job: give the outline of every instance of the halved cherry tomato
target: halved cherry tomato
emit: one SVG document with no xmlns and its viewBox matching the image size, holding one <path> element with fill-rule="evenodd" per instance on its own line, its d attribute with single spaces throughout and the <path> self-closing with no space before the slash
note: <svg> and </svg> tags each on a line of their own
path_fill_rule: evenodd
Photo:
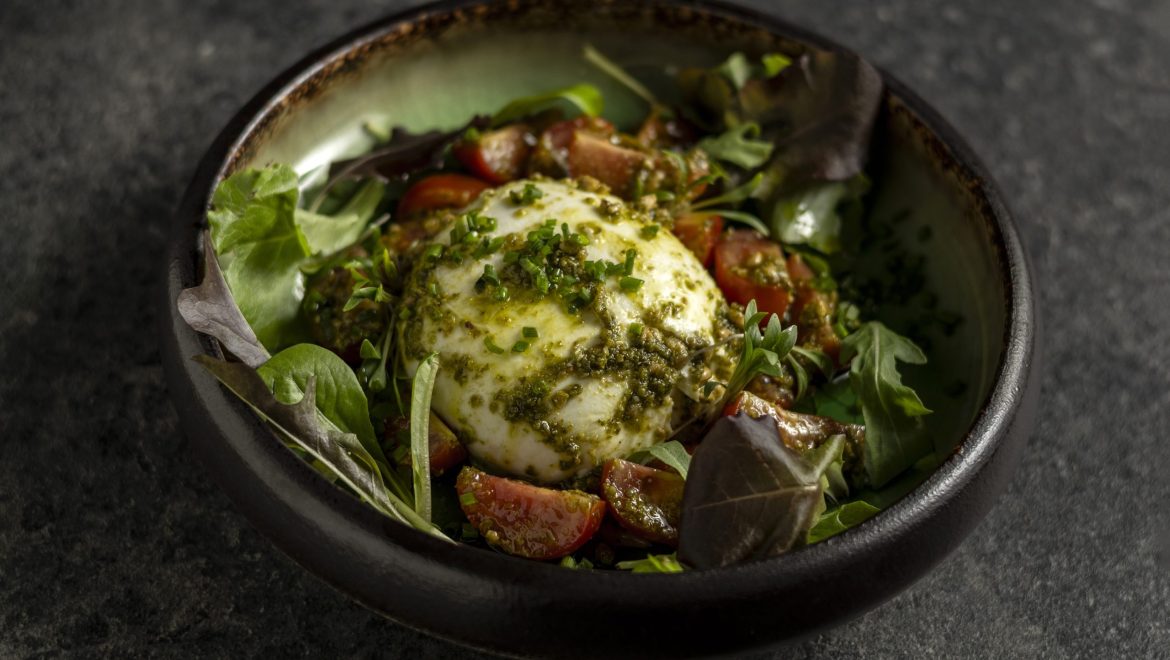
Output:
<svg viewBox="0 0 1170 660">
<path fill-rule="evenodd" d="M 682 477 L 674 473 L 619 459 L 611 459 L 604 464 L 602 472 L 602 491 L 612 517 L 624 528 L 635 535 L 654 542 L 672 545 L 677 545 L 684 481 Z"/>
<path fill-rule="evenodd" d="M 430 472 L 437 477 L 447 470 L 465 461 L 468 455 L 466 450 L 454 433 L 441 419 L 432 412 L 429 417 L 428 429 L 429 462 Z M 405 417 L 387 418 L 385 432 L 387 437 L 403 442 L 409 443 L 409 422 Z M 399 462 L 402 465 L 410 465 L 410 455 L 406 454 Z"/>
<path fill-rule="evenodd" d="M 651 148 L 676 147 L 690 145 L 697 141 L 699 133 L 695 126 L 680 117 L 664 119 L 655 108 L 644 120 L 636 135 L 637 141 L 644 146 Z"/>
<path fill-rule="evenodd" d="M 607 138 L 617 131 L 612 124 L 604 119 L 582 116 L 571 120 L 560 121 L 552 124 L 541 133 L 529 164 L 529 171 L 554 176 L 569 176 L 568 150 L 576 132 L 581 131 L 593 135 Z"/>
<path fill-rule="evenodd" d="M 596 533 L 604 517 L 605 505 L 597 496 L 574 490 L 556 490 L 491 475 L 468 466 L 462 469 L 455 482 L 461 506 L 470 522 L 488 542 L 510 554 L 536 559 L 550 559 L 562 557 L 575 551 Z"/>
<path fill-rule="evenodd" d="M 733 230 L 722 235 L 714 250 L 715 274 L 718 285 L 729 301 L 745 305 L 752 300 L 756 300 L 759 311 L 783 316 L 791 299 L 791 285 L 783 252 L 778 244 L 770 240 L 755 230 Z"/>
<path fill-rule="evenodd" d="M 795 289 L 791 310 L 791 317 L 797 325 L 800 340 L 803 345 L 811 345 L 819 348 L 836 361 L 840 351 L 840 340 L 833 328 L 832 317 L 836 304 L 834 294 L 818 290 L 814 285 L 816 275 L 798 254 L 793 254 L 788 257 L 787 269 Z"/>
<path fill-rule="evenodd" d="M 425 178 L 411 186 L 400 201 L 397 208 L 399 218 L 405 218 L 423 212 L 446 208 L 460 208 L 474 201 L 489 185 L 478 179 L 460 174 L 437 174 Z"/>
<path fill-rule="evenodd" d="M 579 130 L 574 133 L 568 148 L 567 167 L 570 177 L 590 176 L 606 184 L 614 194 L 620 197 L 627 197 L 632 193 L 635 178 L 641 168 L 648 163 L 649 157 L 642 152 L 613 144 L 609 140 L 586 131 Z"/>
<path fill-rule="evenodd" d="M 530 142 L 529 127 L 525 124 L 514 124 L 483 133 L 475 141 L 460 141 L 453 149 L 454 156 L 474 175 L 492 184 L 500 185 L 522 177 L 532 148 Z"/>
<path fill-rule="evenodd" d="M 704 266 L 710 266 L 714 255 L 714 249 L 724 226 L 722 218 L 718 216 L 705 216 L 697 214 L 687 214 L 676 219 L 673 232 L 687 248 L 691 250 Z"/>
<path fill-rule="evenodd" d="M 748 392 L 742 392 L 725 407 L 723 414 L 727 417 L 742 412 L 755 419 L 767 416 L 772 417 L 776 422 L 780 440 L 789 448 L 802 453 L 819 445 L 835 435 L 843 434 L 851 438 L 863 437 L 864 428 L 858 425 L 842 423 L 830 418 L 809 414 L 798 413 L 778 407 Z"/>
</svg>

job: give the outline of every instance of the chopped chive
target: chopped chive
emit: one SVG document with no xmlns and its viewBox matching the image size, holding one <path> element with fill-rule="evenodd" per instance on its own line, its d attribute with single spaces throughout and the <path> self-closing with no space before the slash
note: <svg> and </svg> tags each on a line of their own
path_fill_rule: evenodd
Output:
<svg viewBox="0 0 1170 660">
<path fill-rule="evenodd" d="M 635 322 L 630 324 L 628 328 L 628 331 L 631 336 L 637 337 L 641 335 L 644 327 L 642 323 Z"/>
<path fill-rule="evenodd" d="M 522 333 L 523 337 L 530 339 L 534 339 L 539 337 L 539 331 L 534 327 L 526 326 L 522 328 Z"/>
<path fill-rule="evenodd" d="M 622 273 L 628 276 L 633 274 L 634 262 L 637 255 L 636 251 L 632 249 L 626 251 L 625 256 L 625 261 Z"/>
<path fill-rule="evenodd" d="M 495 344 L 493 340 L 490 336 L 484 337 L 484 344 L 487 349 L 491 352 L 497 354 L 501 354 L 505 353 L 505 349 L 502 348 Z"/>
<path fill-rule="evenodd" d="M 527 341 L 519 340 L 514 343 L 511 349 L 513 353 L 524 353 L 529 347 L 530 345 Z"/>
<path fill-rule="evenodd" d="M 493 295 L 495 300 L 503 302 L 508 300 L 510 296 L 507 288 L 503 286 L 498 286 Z"/>
<path fill-rule="evenodd" d="M 660 228 L 660 226 L 656 224 L 650 224 L 652 225 L 647 225 L 641 228 L 640 233 L 641 237 L 648 240 L 654 238 L 657 234 Z"/>
<path fill-rule="evenodd" d="M 440 244 L 430 244 L 424 251 L 422 255 L 424 259 L 428 259 L 430 260 L 437 259 L 443 254 L 443 246 Z"/>
<path fill-rule="evenodd" d="M 624 276 L 619 281 L 620 288 L 626 292 L 633 292 L 639 290 L 643 283 L 643 280 L 628 276 Z"/>
<path fill-rule="evenodd" d="M 470 492 L 465 492 L 459 496 L 460 503 L 465 506 L 472 506 L 478 503 L 474 493 Z"/>
</svg>

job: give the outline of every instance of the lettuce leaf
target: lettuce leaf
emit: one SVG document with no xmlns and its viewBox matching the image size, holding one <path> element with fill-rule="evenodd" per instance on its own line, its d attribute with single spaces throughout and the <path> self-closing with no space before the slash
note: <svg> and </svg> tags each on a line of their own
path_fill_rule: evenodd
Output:
<svg viewBox="0 0 1170 660">
<path fill-rule="evenodd" d="M 858 500 L 837 506 L 824 512 L 809 531 L 807 541 L 810 544 L 822 541 L 857 525 L 877 514 L 881 510 L 864 501 Z"/>
</svg>

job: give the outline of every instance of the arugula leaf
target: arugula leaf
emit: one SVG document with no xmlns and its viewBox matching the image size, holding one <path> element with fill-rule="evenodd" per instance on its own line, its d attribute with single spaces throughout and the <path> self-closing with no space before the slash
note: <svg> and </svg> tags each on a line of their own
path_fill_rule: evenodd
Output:
<svg viewBox="0 0 1170 660">
<path fill-rule="evenodd" d="M 301 228 L 311 253 L 315 255 L 326 255 L 335 253 L 354 244 L 362 235 L 382 200 L 385 188 L 381 183 L 371 180 L 362 185 L 350 200 L 333 215 L 324 215 L 302 209 L 295 210 L 295 222 Z"/>
<path fill-rule="evenodd" d="M 218 340 L 228 352 L 253 368 L 257 367 L 269 359 L 269 353 L 260 342 L 232 297 L 219 265 L 209 233 L 205 231 L 202 236 L 204 260 L 204 277 L 199 286 L 183 290 L 178 297 L 176 304 L 180 314 L 187 324 L 197 331 L 211 336 Z"/>
<path fill-rule="evenodd" d="M 410 417 L 411 457 L 414 490 L 415 510 L 422 519 L 431 522 L 431 486 L 429 444 L 429 421 L 431 413 L 431 400 L 435 381 L 439 367 L 439 354 L 432 353 L 421 361 L 413 378 Z"/>
<path fill-rule="evenodd" d="M 717 408 L 721 409 L 733 398 L 746 387 L 755 376 L 761 374 L 776 377 L 782 376 L 782 360 L 795 345 L 797 330 L 796 326 L 790 326 L 786 329 L 782 329 L 779 317 L 775 313 L 769 317 L 765 332 L 761 333 L 758 325 L 768 316 L 762 312 L 758 312 L 756 302 L 752 299 L 745 308 L 743 344 L 739 361 L 728 382 Z"/>
<path fill-rule="evenodd" d="M 691 457 L 683 446 L 677 441 L 671 440 L 666 442 L 651 446 L 646 451 L 649 455 L 656 458 L 677 471 L 684 479 L 687 477 Z"/>
<path fill-rule="evenodd" d="M 676 552 L 664 555 L 658 555 L 648 554 L 644 559 L 623 561 L 616 564 L 616 568 L 623 570 L 628 570 L 634 573 L 677 573 L 682 572 L 686 569 L 678 560 Z"/>
<path fill-rule="evenodd" d="M 839 250 L 843 216 L 857 215 L 861 209 L 860 198 L 868 189 L 868 180 L 862 174 L 845 182 L 832 182 L 816 184 L 782 196 L 774 202 L 772 209 L 771 224 L 773 235 L 783 243 L 807 245 L 825 254 L 833 254 Z M 854 211 L 842 213 L 843 208 Z"/>
<path fill-rule="evenodd" d="M 865 521 L 877 514 L 881 510 L 864 501 L 858 500 L 839 505 L 822 513 L 808 533 L 807 543 L 811 544 L 819 542 L 838 534 Z"/>
<path fill-rule="evenodd" d="M 823 502 L 821 475 L 828 466 L 824 456 L 815 465 L 779 442 L 775 424 L 770 418 L 753 419 L 746 414 L 721 417 L 701 442 L 693 458 L 684 493 L 679 542 L 679 557 L 689 565 L 699 568 L 726 566 L 740 561 L 778 555 L 804 542 Z"/>
<path fill-rule="evenodd" d="M 847 379 L 842 379 L 824 385 L 818 388 L 812 397 L 813 405 L 813 412 L 817 415 L 831 418 L 840 422 L 854 424 L 865 424 L 857 394 Z"/>
<path fill-rule="evenodd" d="M 661 104 L 652 92 L 639 81 L 628 73 L 618 65 L 588 44 L 584 47 L 583 56 L 587 61 L 637 95 L 653 108 L 658 109 L 660 113 L 668 109 Z"/>
<path fill-rule="evenodd" d="M 930 413 L 914 390 L 903 384 L 896 365 L 897 360 L 911 364 L 925 364 L 926 357 L 918 346 L 876 321 L 870 321 L 842 341 L 841 361 L 850 363 L 850 382 L 860 401 L 866 428 L 863 463 L 871 485 L 877 489 L 932 451 L 932 444 L 922 431 L 921 416 Z"/>
<path fill-rule="evenodd" d="M 703 138 L 697 146 L 713 158 L 734 164 L 746 169 L 753 169 L 766 163 L 773 151 L 773 143 L 759 139 L 761 131 L 759 124 L 751 121 L 729 129 L 720 135 Z"/>
<path fill-rule="evenodd" d="M 284 404 L 277 400 L 256 371 L 244 364 L 221 361 L 206 355 L 198 355 L 195 359 L 272 426 L 289 445 L 311 456 L 319 465 L 334 473 L 336 477 L 363 500 L 388 517 L 445 540 L 450 540 L 438 528 L 419 517 L 411 506 L 388 490 L 377 462 L 366 450 L 354 434 L 343 432 L 320 415 L 315 404 L 316 390 L 316 376 L 310 377 L 305 385 L 303 398 L 295 404 Z"/>
<path fill-rule="evenodd" d="M 290 405 L 302 400 L 310 380 L 316 381 L 314 404 L 322 417 L 343 432 L 355 434 L 367 452 L 382 464 L 387 463 L 370 420 L 367 399 L 352 369 L 335 353 L 315 344 L 298 344 L 280 351 L 256 370 L 278 402 Z"/>
<path fill-rule="evenodd" d="M 513 100 L 497 112 L 491 119 L 491 126 L 497 126 L 535 114 L 539 111 L 563 102 L 567 102 L 576 107 L 587 116 L 596 117 L 602 113 L 604 102 L 601 92 L 593 85 L 581 83 L 569 87 Z"/>
</svg>

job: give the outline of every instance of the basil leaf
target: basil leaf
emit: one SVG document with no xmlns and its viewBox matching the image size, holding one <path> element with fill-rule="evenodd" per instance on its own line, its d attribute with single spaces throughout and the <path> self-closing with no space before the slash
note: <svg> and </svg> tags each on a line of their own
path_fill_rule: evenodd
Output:
<svg viewBox="0 0 1170 660">
<path fill-rule="evenodd" d="M 350 200 L 333 215 L 325 215 L 302 209 L 295 210 L 295 222 L 301 228 L 312 255 L 326 255 L 335 253 L 354 244 L 362 235 L 382 200 L 385 188 L 383 184 L 376 181 L 369 181 L 362 185 Z"/>
<path fill-rule="evenodd" d="M 732 128 L 717 136 L 704 138 L 696 145 L 713 158 L 734 164 L 745 169 L 753 169 L 762 165 L 770 158 L 774 147 L 770 142 L 758 139 L 761 131 L 758 123 L 748 122 Z"/>
<path fill-rule="evenodd" d="M 419 363 L 413 378 L 410 417 L 411 456 L 415 505 L 415 510 L 422 519 L 429 522 L 431 518 L 431 487 L 429 445 L 429 422 L 431 411 L 431 402 L 434 384 L 439 367 L 439 354 L 431 353 Z"/>
<path fill-rule="evenodd" d="M 672 440 L 652 446 L 646 450 L 648 454 L 656 458 L 677 471 L 684 479 L 687 477 L 688 471 L 690 465 L 691 457 L 680 442 Z"/>
<path fill-rule="evenodd" d="M 335 353 L 315 344 L 297 344 L 278 353 L 258 368 L 257 372 L 279 402 L 290 405 L 303 399 L 310 379 L 317 383 L 314 402 L 319 413 L 342 432 L 356 435 L 367 452 L 382 464 L 387 464 L 369 417 L 367 399 L 352 369 Z"/>
<path fill-rule="evenodd" d="M 513 100 L 497 112 L 491 119 L 491 126 L 497 126 L 529 116 L 560 103 L 566 102 L 574 106 L 587 116 L 596 117 L 602 113 L 604 102 L 601 92 L 593 85 L 581 83 L 566 88 Z"/>
<path fill-rule="evenodd" d="M 388 490 L 377 462 L 362 445 L 355 434 L 343 432 L 321 417 L 316 406 L 316 377 L 310 377 L 304 388 L 304 396 L 299 402 L 289 405 L 278 401 L 255 370 L 241 363 L 229 363 L 202 354 L 194 358 L 272 426 L 289 445 L 315 459 L 320 467 L 326 468 L 364 501 L 388 517 L 445 540 L 449 540 L 439 529 L 418 517 L 413 508 Z"/>
<path fill-rule="evenodd" d="M 881 510 L 864 501 L 859 501 L 848 502 L 828 510 L 820 516 L 808 534 L 807 544 L 817 543 L 857 525 L 877 514 Z"/>
<path fill-rule="evenodd" d="M 910 364 L 925 364 L 926 356 L 912 341 L 893 332 L 877 321 L 870 321 L 842 341 L 841 361 L 850 363 L 850 382 L 860 401 L 866 428 L 863 462 L 871 486 L 879 488 L 933 450 L 931 443 L 922 431 L 921 416 L 930 413 L 914 390 L 903 384 L 895 362 L 900 361 Z"/>
<path fill-rule="evenodd" d="M 860 197 L 868 190 L 868 180 L 863 176 L 858 176 L 846 182 L 834 182 L 815 184 L 802 190 L 782 196 L 773 203 L 771 218 L 772 235 L 784 243 L 807 245 L 825 254 L 833 254 L 839 250 L 843 216 L 858 216 L 861 209 Z M 850 209 L 853 213 L 842 213 L 842 207 Z"/>
<path fill-rule="evenodd" d="M 220 342 L 227 351 L 249 366 L 255 368 L 269 359 L 269 353 L 260 342 L 252 328 L 244 317 L 232 296 L 221 270 L 208 231 L 202 235 L 204 258 L 204 277 L 199 286 L 183 290 L 178 297 L 176 304 L 181 317 L 196 331 L 212 336 Z"/>
<path fill-rule="evenodd" d="M 766 417 L 756 420 L 743 414 L 719 419 L 701 443 L 692 459 L 689 478 L 684 491 L 679 543 L 679 557 L 689 565 L 699 568 L 725 566 L 741 561 L 778 555 L 803 542 L 823 502 L 820 478 L 825 465 L 814 465 L 782 444 L 773 421 Z"/>
</svg>

